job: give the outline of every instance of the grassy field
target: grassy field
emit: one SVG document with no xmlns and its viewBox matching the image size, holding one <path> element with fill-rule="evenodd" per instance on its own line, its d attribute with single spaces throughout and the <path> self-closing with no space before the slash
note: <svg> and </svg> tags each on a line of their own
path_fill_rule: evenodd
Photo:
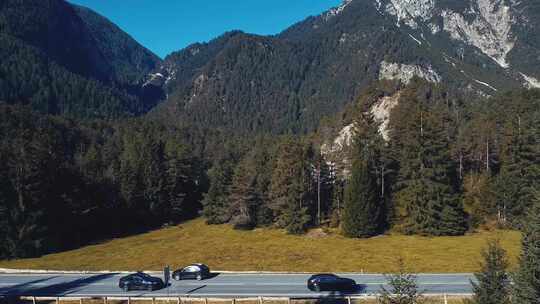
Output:
<svg viewBox="0 0 540 304">
<path fill-rule="evenodd" d="M 255 271 L 336 272 L 390 272 L 395 270 L 396 260 L 401 257 L 412 272 L 471 272 L 477 270 L 480 260 L 480 252 L 489 238 L 499 238 L 504 248 L 508 251 L 511 265 L 515 265 L 520 247 L 520 233 L 513 231 L 484 231 L 460 237 L 443 237 L 431 238 L 415 236 L 387 235 L 364 240 L 347 239 L 339 235 L 325 235 L 321 233 L 311 233 L 306 236 L 291 236 L 280 230 L 264 229 L 257 229 L 253 231 L 236 231 L 226 225 L 214 226 L 207 226 L 201 218 L 180 225 L 135 236 L 112 240 L 70 251 L 48 255 L 35 259 L 0 261 L 0 267 L 7 268 L 73 270 L 160 270 L 166 264 L 176 267 L 195 262 L 202 262 L 217 270 Z"/>
</svg>

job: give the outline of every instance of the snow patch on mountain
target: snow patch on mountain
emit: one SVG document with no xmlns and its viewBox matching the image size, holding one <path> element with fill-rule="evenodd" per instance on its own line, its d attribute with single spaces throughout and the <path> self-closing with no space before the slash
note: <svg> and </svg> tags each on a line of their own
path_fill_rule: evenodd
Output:
<svg viewBox="0 0 540 304">
<path fill-rule="evenodd" d="M 496 88 L 489 84 L 485 82 L 475 79 L 474 80 L 475 82 L 482 85 L 487 87 L 495 91 L 499 91 Z"/>
<path fill-rule="evenodd" d="M 528 88 L 530 89 L 535 88 L 540 88 L 540 80 L 537 79 L 531 76 L 526 75 L 522 73 L 520 73 L 520 74 L 525 82 L 524 85 Z"/>
<path fill-rule="evenodd" d="M 506 60 L 508 53 L 513 49 L 515 42 L 511 30 L 514 19 L 511 12 L 511 8 L 505 4 L 504 0 L 475 0 L 471 5 L 470 9 L 474 12 L 475 19 L 466 18 L 461 14 L 448 10 L 444 10 L 440 13 L 443 19 L 444 29 L 454 39 L 472 45 L 476 47 L 499 64 L 502 68 L 508 68 L 509 64 Z"/>
<path fill-rule="evenodd" d="M 412 35 L 410 33 L 409 35 L 414 41 L 420 45 L 422 45 L 422 42 L 418 39 Z"/>
<path fill-rule="evenodd" d="M 403 83 L 407 84 L 416 76 L 424 79 L 430 82 L 436 83 L 440 83 L 442 81 L 442 77 L 435 71 L 431 65 L 428 65 L 424 67 L 419 65 L 411 65 L 396 63 L 390 63 L 383 60 L 380 65 L 379 80 L 399 80 Z"/>
</svg>

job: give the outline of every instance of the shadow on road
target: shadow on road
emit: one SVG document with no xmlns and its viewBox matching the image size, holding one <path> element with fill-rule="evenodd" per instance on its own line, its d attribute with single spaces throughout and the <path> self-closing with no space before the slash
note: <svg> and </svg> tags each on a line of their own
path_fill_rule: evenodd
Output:
<svg viewBox="0 0 540 304">
<path fill-rule="evenodd" d="M 48 277 L 43 279 L 35 280 L 27 282 L 20 284 L 13 285 L 8 287 L 0 287 L 0 295 L 5 296 L 14 296 L 19 295 L 23 293 L 27 290 L 32 289 L 31 285 L 45 282 L 53 279 L 58 278 L 58 276 L 54 276 L 52 277 Z"/>
<path fill-rule="evenodd" d="M 367 286 L 363 284 L 356 284 L 354 289 L 346 291 L 337 291 L 331 292 L 317 299 L 316 304 L 348 304 L 348 300 L 344 297 L 351 296 L 357 296 L 362 294 L 366 291 Z"/>
<path fill-rule="evenodd" d="M 51 296 L 65 296 L 79 291 L 86 286 L 93 283 L 105 280 L 118 274 L 116 273 L 110 273 L 106 274 L 101 274 L 83 278 L 81 278 L 71 281 L 58 283 L 42 287 L 33 286 L 34 284 L 53 279 L 58 277 L 53 277 L 41 280 L 34 281 L 6 288 L 7 290 L 0 289 L 0 294 L 4 293 L 10 296 L 40 296 L 44 297 Z"/>
<path fill-rule="evenodd" d="M 215 272 L 211 272 L 207 278 L 204 280 L 212 279 L 219 276 L 221 273 Z"/>
</svg>

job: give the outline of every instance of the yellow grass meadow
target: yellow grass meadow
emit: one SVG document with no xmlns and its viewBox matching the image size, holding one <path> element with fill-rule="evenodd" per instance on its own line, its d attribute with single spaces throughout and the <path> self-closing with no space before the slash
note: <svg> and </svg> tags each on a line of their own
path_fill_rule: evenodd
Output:
<svg viewBox="0 0 540 304">
<path fill-rule="evenodd" d="M 288 235 L 283 230 L 267 229 L 257 229 L 253 231 L 237 231 L 227 225 L 207 226 L 202 219 L 196 219 L 177 226 L 158 230 L 139 235 L 111 240 L 70 251 L 47 255 L 40 258 L 0 261 L 1 268 L 64 270 L 160 270 L 166 265 L 177 267 L 195 262 L 207 263 L 214 270 L 245 271 L 329 272 L 370 272 L 385 273 L 395 271 L 397 259 L 402 258 L 409 269 L 415 272 L 472 272 L 478 270 L 481 259 L 481 251 L 489 239 L 498 238 L 508 253 L 511 266 L 515 266 L 519 255 L 521 234 L 516 231 L 482 231 L 458 237 L 433 237 L 407 236 L 395 234 L 381 236 L 369 239 L 348 239 L 336 234 L 313 233 L 303 236 Z"/>
</svg>

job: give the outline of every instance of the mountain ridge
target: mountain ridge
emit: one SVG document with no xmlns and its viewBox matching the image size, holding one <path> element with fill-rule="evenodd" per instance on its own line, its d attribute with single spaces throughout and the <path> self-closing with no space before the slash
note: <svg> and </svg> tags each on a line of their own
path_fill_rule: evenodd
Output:
<svg viewBox="0 0 540 304">
<path fill-rule="evenodd" d="M 491 96 L 500 91 L 524 86 L 535 87 L 539 82 L 533 69 L 522 67 L 538 65 L 540 60 L 534 60 L 534 54 L 521 47 L 526 40 L 517 28 L 521 29 L 514 14 L 529 1 L 477 0 L 450 1 L 418 0 L 377 0 L 369 1 L 347 0 L 341 5 L 317 16 L 311 16 L 274 36 L 261 36 L 250 34 L 233 35 L 234 39 L 217 39 L 204 44 L 205 48 L 214 50 L 205 63 L 182 74 L 191 76 L 176 81 L 175 86 L 164 86 L 169 94 L 164 106 L 156 110 L 169 119 L 235 130 L 246 130 L 277 133 L 288 132 L 307 132 L 316 128 L 319 120 L 326 115 L 336 113 L 373 82 L 386 79 L 407 82 L 414 76 L 441 83 L 469 95 Z M 165 60 L 169 65 L 168 73 L 176 73 L 174 66 L 182 66 L 191 60 L 168 56 Z M 521 63 L 513 56 L 520 52 L 528 53 L 532 63 Z M 248 66 L 242 66 L 242 60 L 249 62 Z M 482 41 L 482 32 L 487 38 Z M 184 53 L 194 48 L 188 47 Z"/>
<path fill-rule="evenodd" d="M 0 13 L 0 53 L 4 59 L 0 64 L 0 100 L 17 104 L 29 104 L 35 109 L 48 114 L 61 114 L 81 118 L 113 118 L 143 114 L 156 105 L 160 92 L 140 88 L 139 83 L 145 75 L 156 67 L 161 60 L 104 17 L 87 9 L 72 5 L 62 0 L 49 0 L 45 1 L 27 0 L 20 1 L 4 0 Z"/>
</svg>

